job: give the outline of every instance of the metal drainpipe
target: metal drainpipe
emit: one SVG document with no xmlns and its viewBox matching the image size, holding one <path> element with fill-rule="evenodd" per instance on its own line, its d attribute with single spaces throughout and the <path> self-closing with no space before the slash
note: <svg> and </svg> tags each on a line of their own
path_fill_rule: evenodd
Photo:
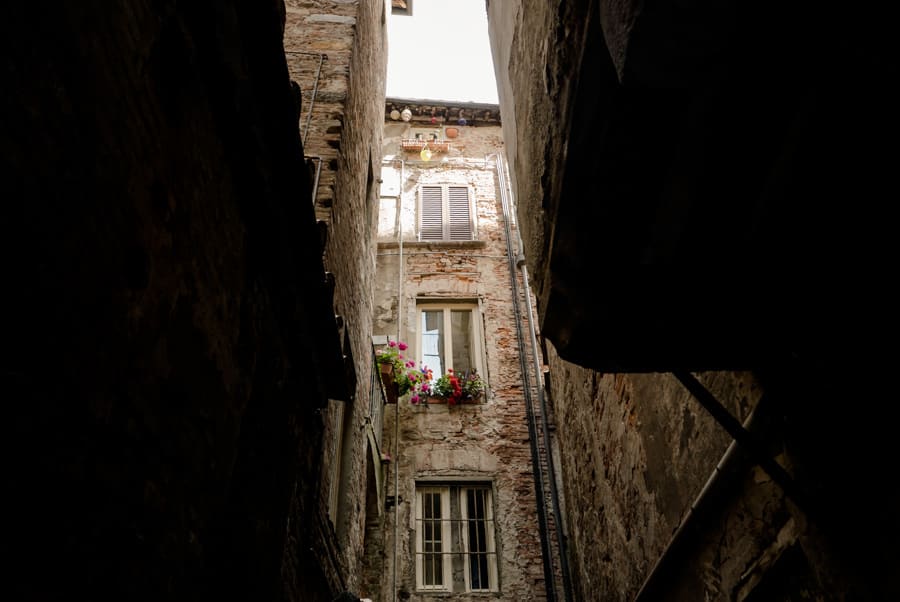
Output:
<svg viewBox="0 0 900 602">
<path fill-rule="evenodd" d="M 317 192 L 319 183 L 323 160 L 321 156 L 305 156 L 305 159 L 312 160 L 316 161 L 316 168 L 314 178 L 313 186 L 312 203 L 315 208 L 317 197 Z"/>
<path fill-rule="evenodd" d="M 318 86 L 322 65 L 324 60 L 327 59 L 327 55 L 323 53 L 319 53 L 298 51 L 285 51 L 285 54 L 289 54 L 313 56 L 318 56 L 319 60 L 316 73 L 312 95 L 309 108 L 307 112 L 307 117 L 302 139 L 304 147 L 306 146 L 307 137 L 312 114 L 313 107 L 316 101 Z"/>
<path fill-rule="evenodd" d="M 549 480 L 551 489 L 551 500 L 553 508 L 555 522 L 558 532 L 558 542 L 560 549 L 560 561 L 563 579 L 564 595 L 564 600 L 571 600 L 571 584 L 567 557 L 568 553 L 559 503 L 559 496 L 556 484 L 556 477 L 549 434 L 549 429 L 546 417 L 546 401 L 544 396 L 542 383 L 538 382 L 538 398 L 541 414 L 544 440 L 548 455 Z M 520 255 L 517 263 L 523 275 L 523 281 L 526 294 L 526 305 L 528 313 L 529 328 L 536 372 L 542 374 L 539 358 L 538 348 L 533 321 L 533 311 L 530 300 L 527 268 L 524 263 L 524 256 Z"/>
<path fill-rule="evenodd" d="M 549 429 L 546 417 L 546 401 L 543 391 L 543 383 L 539 375 L 538 390 L 538 400 L 541 412 L 543 431 L 545 446 L 548 451 L 548 468 L 550 477 L 551 499 L 555 522 L 558 532 L 558 541 L 560 549 L 560 561 L 563 579 L 564 595 L 564 600 L 571 600 L 571 586 L 566 539 L 564 533 L 556 480 L 555 465 L 552 459 L 552 449 L 549 434 Z M 536 337 L 536 330 L 533 317 L 533 308 L 531 302 L 528 274 L 523 255 L 521 237 L 518 237 L 518 251 L 517 264 L 523 276 L 528 323 L 536 374 L 542 375 L 542 365 L 539 359 L 540 355 Z M 506 194 L 507 188 L 505 172 L 500 165 L 501 187 L 502 194 Z M 509 219 L 515 222 L 515 211 L 509 211 Z"/>
<path fill-rule="evenodd" d="M 400 405 L 398 400 L 395 411 L 394 436 L 394 515 L 393 559 L 392 574 L 392 601 L 397 602 L 397 566 L 399 522 L 399 469 L 400 465 L 399 446 L 399 421 Z M 401 215 L 402 211 L 403 183 L 405 168 L 405 160 L 399 158 L 400 166 L 399 187 L 397 197 L 395 224 L 398 241 L 398 300 L 397 341 L 402 340 L 403 308 L 404 275 L 403 264 L 403 239 Z M 392 164 L 399 160 L 382 161 L 382 164 Z"/>
<path fill-rule="evenodd" d="M 512 290 L 513 307 L 515 316 L 520 363 L 523 380 L 523 389 L 526 402 L 527 421 L 528 425 L 537 507 L 539 517 L 540 537 L 544 562 L 544 576 L 547 589 L 547 598 L 549 602 L 554 602 L 557 598 L 552 555 L 548 539 L 549 527 L 546 514 L 543 487 L 544 478 L 537 446 L 537 427 L 535 419 L 524 343 L 521 322 L 516 274 L 516 262 L 511 238 L 510 215 L 504 177 L 502 173 L 502 162 L 498 153 L 487 156 L 493 156 L 500 190 L 506 237 Z M 548 458 L 548 465 L 552 465 L 552 459 Z M 538 389 L 540 384 L 538 376 Z"/>
</svg>

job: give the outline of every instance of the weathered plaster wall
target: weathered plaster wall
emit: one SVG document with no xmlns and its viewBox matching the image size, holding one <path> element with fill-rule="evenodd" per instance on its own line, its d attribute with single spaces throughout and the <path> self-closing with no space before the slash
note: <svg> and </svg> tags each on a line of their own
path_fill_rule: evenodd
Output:
<svg viewBox="0 0 900 602">
<path fill-rule="evenodd" d="M 398 245 L 394 218 L 384 220 L 379 231 L 378 272 L 376 296 L 375 331 L 415 343 L 415 297 L 478 298 L 483 303 L 484 329 L 489 390 L 486 403 L 478 405 L 411 405 L 406 397 L 389 409 L 385 419 L 385 445 L 394 456 L 388 485 L 393 488 L 394 470 L 398 470 L 400 492 L 397 587 L 415 601 L 432 598 L 415 592 L 415 575 L 411 557 L 416 477 L 481 477 L 493 480 L 500 547 L 500 600 L 546 600 L 523 390 L 501 201 L 493 157 L 484 158 L 502 150 L 499 127 L 463 127 L 449 158 L 439 155 L 424 163 L 414 153 L 400 167 L 397 144 L 407 125 L 388 122 L 385 132 L 385 193 L 394 192 L 402 169 L 402 215 L 403 246 Z M 426 183 L 464 184 L 472 187 L 476 198 L 478 242 L 449 245 L 415 243 L 416 186 Z M 396 198 L 382 196 L 382 208 L 395 208 Z M 393 573 L 385 573 L 385 593 L 392 591 Z M 399 410 L 399 441 L 394 439 L 394 422 Z M 483 595 L 456 595 L 454 599 L 483 599 Z M 398 334 L 398 314 L 402 319 Z M 415 358 L 414 346 L 408 351 Z"/>
</svg>

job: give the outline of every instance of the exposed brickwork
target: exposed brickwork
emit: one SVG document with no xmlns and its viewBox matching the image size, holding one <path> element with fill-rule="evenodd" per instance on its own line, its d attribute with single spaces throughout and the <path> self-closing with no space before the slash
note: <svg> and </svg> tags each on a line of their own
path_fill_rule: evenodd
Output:
<svg viewBox="0 0 900 602">
<path fill-rule="evenodd" d="M 417 592 L 411 553 L 416 478 L 451 477 L 485 478 L 493 481 L 500 557 L 501 600 L 546 600 L 534 481 L 516 329 L 505 228 L 494 154 L 503 150 L 499 126 L 462 127 L 450 153 L 437 155 L 426 164 L 415 154 L 397 154 L 400 140 L 408 125 L 388 120 L 385 133 L 385 184 L 381 207 L 390 217 L 380 222 L 375 331 L 397 337 L 399 313 L 402 318 L 399 337 L 415 345 L 416 297 L 482 300 L 489 395 L 485 404 L 450 407 L 445 404 L 411 406 L 408 396 L 390 408 L 385 420 L 385 446 L 394 454 L 395 442 L 400 445 L 388 478 L 393 488 L 394 470 L 399 470 L 399 538 L 393 543 L 394 512 L 388 514 L 388 562 L 392 566 L 393 545 L 398 545 L 397 590 L 408 592 L 411 600 L 432 599 Z M 473 188 L 477 207 L 477 242 L 444 245 L 415 243 L 416 190 L 420 184 L 463 184 Z M 402 171 L 402 215 L 403 245 L 401 250 L 395 229 L 396 189 Z M 383 577 L 383 594 L 389 597 L 393 582 L 393 571 L 387 571 Z M 483 594 L 455 594 L 454 600 L 482 599 Z M 397 410 L 399 414 L 399 442 L 393 436 Z M 402 277 L 398 267 L 402 256 Z"/>
</svg>

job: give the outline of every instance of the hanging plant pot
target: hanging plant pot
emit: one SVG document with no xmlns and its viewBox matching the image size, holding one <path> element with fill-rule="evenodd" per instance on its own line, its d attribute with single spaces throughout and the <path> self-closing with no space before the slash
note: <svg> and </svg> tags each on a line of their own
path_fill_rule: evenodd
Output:
<svg viewBox="0 0 900 602">
<path fill-rule="evenodd" d="M 396 404 L 398 400 L 399 394 L 398 386 L 394 379 L 393 368 L 392 364 L 383 363 L 379 364 L 380 370 L 380 377 L 384 386 L 385 398 L 385 402 L 388 404 Z"/>
</svg>

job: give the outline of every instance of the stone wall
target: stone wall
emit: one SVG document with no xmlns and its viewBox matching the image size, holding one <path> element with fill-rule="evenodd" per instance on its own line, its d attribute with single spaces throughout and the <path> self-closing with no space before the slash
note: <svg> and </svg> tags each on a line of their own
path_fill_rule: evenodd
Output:
<svg viewBox="0 0 900 602">
<path fill-rule="evenodd" d="M 393 456 L 388 479 L 392 494 L 399 471 L 399 513 L 389 510 L 386 548 L 390 569 L 396 545 L 398 557 L 397 573 L 387 569 L 382 580 L 385 600 L 395 585 L 402 599 L 423 600 L 431 598 L 417 592 L 412 553 L 416 478 L 481 478 L 493 481 L 500 557 L 500 599 L 546 600 L 535 491 L 525 407 L 519 345 L 513 302 L 522 303 L 513 297 L 505 227 L 509 217 L 504 215 L 494 161 L 503 160 L 499 126 L 461 127 L 450 153 L 435 153 L 430 161 L 422 161 L 417 153 L 405 154 L 399 150 L 399 141 L 411 126 L 432 126 L 427 118 L 423 123 L 386 122 L 384 143 L 386 163 L 383 168 L 382 214 L 389 216 L 380 222 L 376 295 L 375 332 L 410 342 L 409 356 L 415 357 L 416 297 L 478 299 L 482 305 L 489 391 L 485 403 L 479 405 L 411 404 L 407 395 L 389 409 L 385 419 L 385 445 Z M 433 245 L 416 242 L 415 226 L 418 185 L 429 183 L 468 185 L 474 190 L 477 208 L 477 242 Z M 478 599 L 484 594 L 455 594 L 454 599 Z M 396 229 L 398 200 L 402 246 Z M 398 520 L 398 539 L 393 541 L 393 521 Z M 395 419 L 399 436 L 394 437 Z"/>
<path fill-rule="evenodd" d="M 555 213 L 554 198 L 562 178 L 572 100 L 577 86 L 567 75 L 578 58 L 586 25 L 586 0 L 569 1 L 553 0 L 536 4 L 513 1 L 487 3 L 489 33 L 503 121 L 504 142 L 507 146 L 511 185 L 516 196 L 517 212 L 525 248 L 529 250 L 525 257 L 539 303 L 546 284 L 542 279 L 548 257 L 543 251 L 550 243 L 549 238 Z"/>
<path fill-rule="evenodd" d="M 601 592 L 599 600 L 633 599 L 680 525 L 731 443 L 731 438 L 673 376 L 652 374 L 599 374 L 560 360 L 548 342 L 550 386 L 561 456 L 576 599 L 587 599 L 587 592 Z M 748 373 L 707 373 L 698 377 L 737 418 L 745 420 L 758 402 L 761 390 Z M 737 547 L 719 546 L 718 554 L 738 560 Z M 712 574 L 725 568 L 711 565 L 703 567 L 708 579 L 724 579 Z M 755 499 L 756 503 L 774 496 L 770 491 Z M 755 529 L 750 519 L 741 526 Z"/>
<path fill-rule="evenodd" d="M 307 551 L 313 546 L 323 430 L 318 411 L 342 386 L 329 376 L 344 369 L 312 206 L 297 199 L 310 198 L 312 182 L 303 165 L 296 104 L 283 51 L 284 8 L 281 2 L 219 3 L 214 7 L 140 1 L 73 4 L 56 11 L 22 2 L 12 6 L 0 25 L 5 53 L 0 166 L 14 204 L 7 216 L 4 238 L 16 247 L 6 258 L 16 290 L 5 329 L 11 356 L 4 367 L 10 409 L 5 502 L 15 520 L 5 537 L 12 556 L 6 590 L 13 599 L 168 600 L 235 599 L 282 600 L 287 590 L 301 600 L 329 600 L 334 593 L 326 565 Z M 295 514 L 305 519 L 293 534 L 302 572 L 286 583 L 281 572 L 292 497 Z"/>
<path fill-rule="evenodd" d="M 598 599 L 680 600 L 785 599 L 800 595 L 823 599 L 893 599 L 898 587 L 889 568 L 897 563 L 896 482 L 884 476 L 890 469 L 891 426 L 852 406 L 858 399 L 878 399 L 891 385 L 878 355 L 845 351 L 871 347 L 853 338 L 881 331 L 893 313 L 880 303 L 892 296 L 857 281 L 857 266 L 882 258 L 868 208 L 832 214 L 818 208 L 821 197 L 878 198 L 859 187 L 872 187 L 886 172 L 866 135 L 888 122 L 885 35 L 858 24 L 870 14 L 793 8 L 774 18 L 763 6 L 735 21 L 721 12 L 625 1 L 529 3 L 511 0 L 487 3 L 489 29 L 525 255 L 547 340 L 552 396 L 556 415 L 576 593 Z M 759 434 L 767 447 L 750 462 L 731 454 L 727 478 L 714 468 L 731 441 L 670 374 L 688 365 L 727 370 L 702 374 L 714 394 L 739 421 L 765 390 Z M 777 485 L 755 464 L 773 457 L 790 476 Z M 859 312 L 842 299 L 836 308 L 825 307 L 832 289 L 854 290 Z M 857 84 L 844 89 L 833 85 L 839 71 Z M 816 240 L 822 232 L 840 232 L 840 243 Z M 706 150 L 696 163 L 688 150 L 697 141 Z M 594 372 L 561 360 L 558 353 L 574 362 L 608 372 Z M 772 41 L 764 47 L 741 42 L 762 37 Z M 675 198 L 686 213 L 669 211 Z M 714 474 L 714 493 L 703 485 Z"/>
<path fill-rule="evenodd" d="M 387 52 L 384 2 L 335 1 L 303 2 L 288 0 L 284 45 L 291 77 L 300 85 L 303 105 L 299 125 L 311 173 L 316 184 L 315 211 L 326 240 L 324 259 L 326 270 L 333 275 L 334 299 L 333 309 L 341 325 L 342 344 L 351 386 L 348 398 L 333 401 L 328 412 L 323 413 L 326 445 L 321 456 L 323 478 L 320 484 L 319 513 L 323 518 L 324 544 L 339 565 L 346 589 L 363 595 L 361 580 L 366 524 L 378 518 L 366 515 L 378 510 L 379 503 L 367 504 L 367 495 L 374 495 L 375 481 L 370 458 L 380 456 L 380 450 L 370 448 L 370 400 L 372 367 L 371 324 L 374 265 L 374 219 L 377 208 L 377 187 L 381 157 L 372 149 L 380 149 Z M 338 499 L 336 516 L 330 514 L 327 504 L 332 486 Z M 343 413 L 334 411 L 342 403 Z M 298 513 L 296 521 L 307 520 Z"/>
</svg>

